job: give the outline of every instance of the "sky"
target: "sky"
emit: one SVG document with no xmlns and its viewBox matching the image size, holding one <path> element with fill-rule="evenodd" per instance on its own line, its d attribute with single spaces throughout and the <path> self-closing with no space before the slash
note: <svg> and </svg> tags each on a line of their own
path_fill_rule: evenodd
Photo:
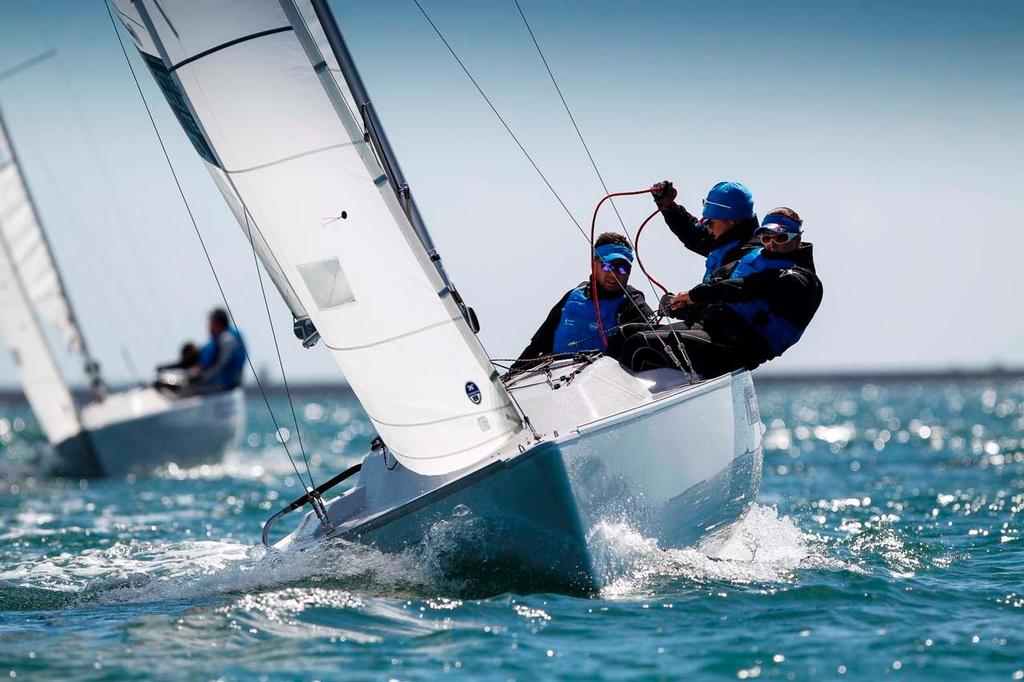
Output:
<svg viewBox="0 0 1024 682">
<path fill-rule="evenodd" d="M 694 210 L 712 183 L 737 180 L 751 188 L 759 214 L 783 204 L 801 213 L 825 291 L 822 306 L 799 344 L 768 366 L 773 371 L 881 370 L 1024 365 L 1023 269 L 1018 251 L 1024 148 L 1024 2 L 888 2 L 824 3 L 520 1 L 610 190 L 634 190 L 668 178 L 680 189 L 679 201 Z M 53 47 L 58 56 L 0 83 L 0 102 L 88 341 L 110 382 L 146 380 L 155 364 L 174 358 L 183 340 L 204 338 L 206 312 L 220 301 L 217 288 L 117 43 L 102 1 L 0 0 L 0 71 Z M 333 2 L 336 15 L 449 273 L 482 322 L 481 340 L 494 358 L 515 357 L 558 297 L 587 276 L 589 252 L 585 241 L 448 53 L 411 0 L 383 3 Z M 574 214 L 584 226 L 603 192 L 512 1 L 421 0 L 425 7 Z M 133 49 L 129 53 L 256 366 L 272 380 L 279 375 L 271 332 L 248 243 Z M 645 231 L 640 252 L 649 271 L 675 291 L 698 283 L 704 267 L 657 219 Z M 304 351 L 291 334 L 291 317 L 271 286 L 270 312 L 289 379 L 335 381 L 341 373 L 322 347 Z M 630 234 L 653 207 L 648 197 L 622 199 L 617 204 Z M 5 354 L 0 357 L 0 384 L 14 384 L 14 368 Z M 605 211 L 598 230 L 621 230 L 613 211 Z M 82 376 L 72 358 L 60 356 L 73 382 Z"/>
</svg>

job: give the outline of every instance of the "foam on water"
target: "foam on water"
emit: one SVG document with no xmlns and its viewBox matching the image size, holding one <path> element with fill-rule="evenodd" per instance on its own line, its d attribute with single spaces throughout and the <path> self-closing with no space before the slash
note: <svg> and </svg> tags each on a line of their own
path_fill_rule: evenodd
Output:
<svg viewBox="0 0 1024 682">
<path fill-rule="evenodd" d="M 682 580 L 700 584 L 716 581 L 738 584 L 788 582 L 794 580 L 796 571 L 801 568 L 841 568 L 843 564 L 827 556 L 824 544 L 817 538 L 801 530 L 792 519 L 779 515 L 775 508 L 755 504 L 744 518 L 724 535 L 708 539 L 700 547 L 681 549 L 661 549 L 655 540 L 645 537 L 622 523 L 600 523 L 592 532 L 589 541 L 597 556 L 599 569 L 608 582 L 601 594 L 607 598 L 633 598 L 662 589 L 668 584 Z"/>
<path fill-rule="evenodd" d="M 0 674 L 25 678 L 101 680 L 182 679 L 432 678 L 449 671 L 480 679 L 636 677 L 710 679 L 879 679 L 897 674 L 910 678 L 1016 679 L 1024 676 L 1018 655 L 1024 646 L 1017 624 L 1024 607 L 1019 577 L 1024 571 L 1024 439 L 1024 382 L 987 385 L 800 386 L 758 391 L 770 435 L 759 502 L 728 536 L 713 538 L 697 548 L 664 550 L 627 526 L 604 522 L 589 536 L 609 586 L 593 598 L 548 593 L 494 594 L 508 584 L 495 577 L 492 591 L 475 598 L 445 571 L 453 554 L 480 539 L 471 514 L 455 515 L 435 527 L 424 545 L 396 556 L 343 544 L 283 556 L 256 546 L 261 520 L 302 491 L 258 402 L 252 401 L 250 434 L 223 467 L 169 470 L 154 479 L 57 482 L 0 469 L 0 546 Z M 299 413 L 318 482 L 327 479 L 365 451 L 371 427 L 354 404 L 325 395 L 322 410 L 309 404 Z M 19 465 L 30 460 L 24 431 L 2 445 Z M 18 406 L 0 418 L 29 414 Z"/>
<path fill-rule="evenodd" d="M 339 542 L 283 553 L 233 541 L 148 542 L 131 540 L 103 548 L 32 557 L 4 568 L 0 575 L 0 594 L 14 588 L 62 594 L 65 603 L 145 603 L 185 601 L 242 593 L 251 595 L 296 586 L 329 587 L 366 594 L 394 596 L 461 593 L 460 577 L 446 574 L 438 559 L 456 551 L 461 544 L 477 541 L 473 527 L 453 518 L 437 524 L 421 545 L 398 554 L 386 554 L 359 544 Z M 723 582 L 737 584 L 791 582 L 799 568 L 856 568 L 826 556 L 827 543 L 799 529 L 792 519 L 778 514 L 776 508 L 757 505 L 726 535 L 710 539 L 697 548 L 665 549 L 624 524 L 604 522 L 592 529 L 589 541 L 606 584 L 601 596 L 609 598 L 632 598 L 666 588 L 668 584 Z M 890 537 L 884 551 L 899 553 Z M 26 524 L 36 517 L 25 513 Z M 863 543 L 850 551 L 865 550 Z"/>
<path fill-rule="evenodd" d="M 150 603 L 200 600 L 241 593 L 252 594 L 295 585 L 314 585 L 355 590 L 365 593 L 412 594 L 431 587 L 431 571 L 418 554 L 386 555 L 367 547 L 342 542 L 316 547 L 306 551 L 284 553 L 227 541 L 198 541 L 166 544 L 142 542 L 118 543 L 108 549 L 66 553 L 7 566 L 0 576 L 0 602 L 6 601 L 2 594 L 17 590 L 64 595 L 59 601 L 69 605 L 113 603 Z M 19 608 L 32 608 L 29 602 Z"/>
</svg>

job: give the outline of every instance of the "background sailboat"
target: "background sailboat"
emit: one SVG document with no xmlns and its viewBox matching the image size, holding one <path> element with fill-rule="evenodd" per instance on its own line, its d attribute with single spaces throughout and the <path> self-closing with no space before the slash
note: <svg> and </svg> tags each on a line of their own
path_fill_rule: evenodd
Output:
<svg viewBox="0 0 1024 682">
<path fill-rule="evenodd" d="M 240 436 L 245 414 L 241 388 L 226 394 L 175 400 L 148 386 L 111 393 L 106 389 L 85 340 L 17 158 L 10 133 L 0 113 L 0 310 L 0 339 L 11 351 L 25 395 L 57 455 L 56 473 L 75 476 L 120 475 L 145 472 L 171 461 L 182 466 L 218 461 Z M 90 382 L 92 401 L 79 407 L 58 365 L 43 325 L 51 325 L 69 351 L 80 359 Z"/>
<path fill-rule="evenodd" d="M 603 580 L 587 536 L 601 519 L 615 516 L 669 545 L 690 544 L 709 532 L 724 530 L 748 509 L 760 481 L 761 431 L 752 381 L 746 371 L 691 386 L 685 373 L 669 370 L 632 374 L 610 359 L 575 358 L 566 366 L 545 366 L 529 382 L 503 383 L 473 332 L 474 317 L 450 284 L 328 5 L 320 0 L 204 3 L 115 0 L 114 6 L 193 146 L 207 165 L 279 289 L 295 296 L 351 385 L 382 439 L 359 465 L 331 482 L 359 472 L 358 484 L 326 504 L 312 493 L 291 506 L 312 500 L 315 509 L 281 547 L 334 538 L 358 539 L 395 552 L 420 541 L 440 521 L 460 519 L 479 532 L 456 552 L 456 561 L 512 573 L 509 580 L 570 589 L 589 589 Z"/>
</svg>

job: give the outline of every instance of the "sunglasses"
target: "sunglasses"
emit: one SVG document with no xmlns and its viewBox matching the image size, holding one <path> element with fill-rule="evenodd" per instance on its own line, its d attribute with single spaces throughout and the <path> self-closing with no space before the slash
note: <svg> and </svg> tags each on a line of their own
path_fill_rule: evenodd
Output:
<svg viewBox="0 0 1024 682">
<path fill-rule="evenodd" d="M 702 199 L 702 206 L 706 207 L 707 205 L 711 205 L 728 209 L 732 210 L 731 206 L 720 203 L 710 201 L 706 199 Z"/>
<path fill-rule="evenodd" d="M 601 268 L 603 272 L 613 272 L 623 276 L 628 275 L 631 271 L 631 265 L 620 261 L 615 262 L 601 261 Z"/>
<path fill-rule="evenodd" d="M 779 232 L 771 232 L 765 231 L 760 234 L 760 238 L 763 243 L 787 244 L 799 237 L 801 233 Z"/>
</svg>

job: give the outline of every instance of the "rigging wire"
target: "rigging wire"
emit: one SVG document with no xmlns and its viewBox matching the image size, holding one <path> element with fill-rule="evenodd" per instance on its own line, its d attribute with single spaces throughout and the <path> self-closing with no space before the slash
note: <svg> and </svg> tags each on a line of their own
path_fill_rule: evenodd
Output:
<svg viewBox="0 0 1024 682">
<path fill-rule="evenodd" d="M 14 65 L 0 72 L 0 81 L 7 79 L 55 56 L 56 52 L 56 48 L 50 48 L 36 55 Z"/>
<path fill-rule="evenodd" d="M 161 300 L 154 288 L 153 281 L 144 268 L 146 261 L 136 239 L 136 233 L 128 228 L 129 222 L 110 177 L 109 168 L 98 146 L 93 132 L 63 58 L 58 50 L 53 49 L 53 62 L 55 70 L 63 84 L 74 119 L 84 132 L 83 139 L 88 152 L 95 161 L 93 165 L 97 181 L 108 198 L 106 204 L 113 223 L 120 234 L 120 240 L 127 248 L 131 257 L 132 266 L 140 277 L 144 291 L 130 290 L 127 295 L 144 303 Z M 148 340 L 170 338 L 168 320 L 156 313 L 155 305 L 142 305 L 137 307 L 145 311 Z M 44 22 L 40 20 L 30 2 L 23 2 L 23 11 L 44 43 L 53 43 Z"/>
<path fill-rule="evenodd" d="M 592 251 L 595 239 L 596 225 L 597 218 L 601 207 L 605 201 L 609 201 L 616 196 L 630 196 L 646 194 L 650 193 L 651 189 L 642 189 L 644 190 L 627 191 L 608 193 L 599 201 L 595 207 L 592 218 L 589 239 Z M 592 275 L 594 280 L 594 284 L 591 288 L 592 299 L 596 315 L 597 327 L 600 339 L 605 349 L 609 347 L 601 316 L 596 282 L 597 274 L 596 266 L 592 264 Z M 627 297 L 629 297 L 628 290 Z"/>
<path fill-rule="evenodd" d="M 39 142 L 32 127 L 27 126 L 20 134 L 20 142 L 27 148 L 35 151 L 33 164 L 38 166 L 48 183 L 47 188 L 63 207 L 70 224 L 83 225 L 87 224 L 63 191 L 64 183 L 59 182 L 47 161 L 47 144 Z M 75 299 L 62 281 L 59 286 L 61 294 L 72 307 L 72 320 L 82 341 L 86 375 L 89 376 L 92 368 L 99 372 L 99 366 L 86 341 L 87 336 L 83 320 L 75 315 L 73 303 Z M 57 49 L 50 48 L 15 65 L 0 73 L 0 81 L 16 76 L 30 68 L 57 57 Z M 103 252 L 97 250 L 94 240 L 86 239 L 84 245 L 92 260 L 100 264 L 103 272 L 118 272 Z M 118 299 L 109 277 L 101 277 L 93 283 L 104 289 L 107 295 L 99 298 L 106 300 Z M 22 167 L 18 170 L 28 191 L 29 181 L 26 168 Z M 55 247 L 48 242 L 54 267 L 59 269 Z M 41 228 L 45 218 L 40 207 L 33 204 Z M 144 317 L 135 319 L 138 325 L 150 325 L 150 319 Z M 148 326 L 149 338 L 160 338 L 154 327 Z M 65 75 L 61 71 L 66 87 L 70 85 Z M 129 291 L 127 295 L 131 299 L 134 292 Z M 45 38 L 45 34 L 37 27 L 38 32 Z M 150 312 L 146 306 L 136 306 Z M 83 295 L 80 287 L 77 296 Z M 81 111 L 76 108 L 80 120 Z"/>
<path fill-rule="evenodd" d="M 585 152 L 606 196 L 614 196 L 608 187 L 567 101 L 525 14 L 518 0 L 513 0 L 541 60 L 568 116 L 573 126 L 577 136 Z M 631 235 L 613 198 L 609 198 L 609 201 L 624 233 L 633 241 L 638 263 L 642 271 L 650 283 L 652 292 L 657 299 L 657 293 L 654 287 L 656 285 L 664 289 L 657 281 L 650 276 L 639 260 L 638 241 L 641 228 L 637 230 L 636 235 Z M 644 221 L 644 225 L 649 221 L 650 217 Z"/>
<path fill-rule="evenodd" d="M 191 208 L 173 165 L 139 81 L 132 65 L 109 4 L 105 1 L 105 6 L 119 44 L 162 151 L 164 157 L 199 241 L 224 304 L 230 317 L 234 319 L 227 297 Z M 276 434 L 280 437 L 281 429 L 269 401 L 267 394 L 251 359 L 247 354 L 247 363 L 258 387 L 275 428 Z M 281 438 L 283 448 L 300 482 L 306 485 L 286 442 Z M 316 488 L 310 472 L 310 490 Z"/>
<path fill-rule="evenodd" d="M 513 0 L 519 13 L 557 93 L 594 170 L 606 195 L 611 194 L 586 141 L 567 102 L 535 35 L 518 1 Z M 614 200 L 609 200 L 624 232 L 629 235 L 628 230 Z"/>
<path fill-rule="evenodd" d="M 574 224 L 580 232 L 584 239 L 588 241 L 592 254 L 593 246 L 593 234 L 589 235 L 577 220 L 537 164 L 479 84 L 468 68 L 423 7 L 419 0 L 413 1 L 435 33 L 445 46 L 499 121 L 527 159 Z M 625 287 L 620 283 L 627 300 L 631 302 L 644 319 L 647 326 L 652 331 L 657 331 L 654 325 L 647 317 Z M 664 340 L 663 345 L 668 355 L 681 371 L 687 371 Z M 598 204 L 598 208 L 607 199 L 620 193 L 607 193 Z M 596 297 L 596 282 L 590 286 Z M 645 190 L 641 192 L 632 192 L 623 194 L 640 194 L 651 190 Z M 692 365 L 687 357 L 687 364 L 692 372 Z M 594 219 L 596 220 L 597 212 L 595 208 Z M 678 339 L 678 335 L 673 331 L 673 335 Z M 593 283 L 593 270 L 591 277 Z"/>
<path fill-rule="evenodd" d="M 311 485 L 315 488 L 315 485 L 306 451 L 302 440 L 301 431 L 297 417 L 275 329 L 263 278 L 253 237 L 251 215 L 245 203 L 236 191 L 242 206 L 246 221 L 247 232 L 254 260 L 254 265 L 259 283 L 268 322 L 271 332 L 286 395 L 295 427 L 297 439 Z"/>
<path fill-rule="evenodd" d="M 524 155 L 568 216 L 583 236 L 587 239 L 587 233 L 572 213 L 553 186 L 496 108 L 472 74 L 449 43 L 423 7 L 419 0 L 413 0 L 421 13 L 464 72 L 494 114 Z"/>
</svg>

